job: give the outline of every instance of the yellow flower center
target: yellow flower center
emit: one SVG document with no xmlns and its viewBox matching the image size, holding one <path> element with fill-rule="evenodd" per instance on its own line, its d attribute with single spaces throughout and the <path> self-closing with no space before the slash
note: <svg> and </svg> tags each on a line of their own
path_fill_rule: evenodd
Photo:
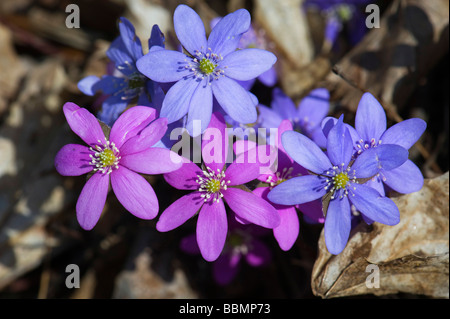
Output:
<svg viewBox="0 0 450 319">
<path fill-rule="evenodd" d="M 207 58 L 203 58 L 199 63 L 199 67 L 202 73 L 206 75 L 208 75 L 214 72 L 215 68 L 217 67 L 217 65 Z"/>
<path fill-rule="evenodd" d="M 333 177 L 333 180 L 335 189 L 344 189 L 346 186 L 349 180 L 349 178 L 346 172 L 342 172 Z"/>
<path fill-rule="evenodd" d="M 114 153 L 111 149 L 104 149 L 99 155 L 100 162 L 101 162 L 103 167 L 108 167 L 114 165 L 116 161 L 116 157 Z"/>
</svg>

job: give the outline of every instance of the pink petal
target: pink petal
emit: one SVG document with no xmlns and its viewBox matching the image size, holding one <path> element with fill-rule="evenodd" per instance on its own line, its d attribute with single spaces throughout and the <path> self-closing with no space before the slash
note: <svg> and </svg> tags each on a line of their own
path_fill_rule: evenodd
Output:
<svg viewBox="0 0 450 319">
<path fill-rule="evenodd" d="M 78 135 L 81 139 L 89 145 L 93 145 L 98 144 L 98 139 L 103 143 L 105 140 L 105 136 L 98 121 L 94 115 L 87 110 L 83 108 L 81 108 L 75 104 L 70 102 L 68 102 L 63 106 L 63 110 L 68 123 L 74 133 Z"/>
<path fill-rule="evenodd" d="M 180 198 L 174 202 L 166 209 L 162 212 L 156 225 L 156 229 L 161 232 L 166 232 L 174 229 L 184 224 L 187 220 L 191 218 L 197 213 L 204 203 L 204 199 L 200 197 L 200 192 L 193 192 Z"/>
<path fill-rule="evenodd" d="M 136 106 L 129 109 L 122 114 L 115 122 L 111 129 L 110 136 L 110 141 L 115 143 L 116 147 L 120 149 L 124 142 L 137 134 L 146 127 L 149 123 L 155 119 L 156 115 L 156 110 L 153 108 L 145 106 Z"/>
<path fill-rule="evenodd" d="M 83 145 L 73 144 L 67 144 L 60 149 L 55 158 L 55 167 L 59 174 L 66 176 L 79 176 L 92 171 L 93 167 L 90 163 L 92 159 L 88 156 L 92 153 L 89 148 Z"/>
<path fill-rule="evenodd" d="M 109 182 L 109 175 L 99 173 L 95 173 L 86 183 L 81 192 L 76 205 L 76 212 L 78 221 L 81 227 L 86 230 L 90 230 L 97 224 L 105 204 L 108 192 Z"/>
<path fill-rule="evenodd" d="M 209 203 L 205 203 L 200 211 L 198 218 L 196 234 L 197 234 L 197 241 L 203 258 L 208 261 L 213 261 L 217 259 L 222 251 L 225 243 L 227 232 L 227 217 L 224 204 L 221 199 L 217 202 L 210 201 Z"/>
<path fill-rule="evenodd" d="M 131 213 L 137 217 L 143 219 L 152 219 L 157 216 L 159 208 L 157 197 L 151 185 L 140 175 L 124 167 L 119 165 L 119 168 L 112 171 L 111 176 L 111 182 L 112 188 L 119 202 Z"/>
<path fill-rule="evenodd" d="M 178 170 L 183 165 L 182 160 L 180 156 L 173 152 L 167 149 L 163 148 L 154 147 L 141 152 L 122 156 L 120 164 L 136 172 L 144 174 L 151 174 L 149 175 L 162 174 L 172 172 Z"/>
<path fill-rule="evenodd" d="M 241 218 L 251 223 L 268 228 L 276 228 L 280 223 L 280 218 L 275 208 L 266 201 L 252 193 L 236 188 L 228 188 L 227 190 L 222 192 L 229 207 Z"/>
<path fill-rule="evenodd" d="M 181 158 L 185 161 L 182 166 L 177 170 L 169 173 L 163 174 L 165 179 L 172 187 L 183 190 L 196 190 L 199 188 L 199 184 L 195 181 L 198 179 L 197 175 L 203 176 L 202 170 L 197 165 L 190 161 L 184 158 Z"/>
</svg>

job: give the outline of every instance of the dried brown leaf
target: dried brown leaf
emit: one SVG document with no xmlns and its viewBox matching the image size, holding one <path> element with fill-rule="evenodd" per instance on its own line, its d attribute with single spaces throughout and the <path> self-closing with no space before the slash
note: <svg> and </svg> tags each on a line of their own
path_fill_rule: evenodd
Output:
<svg viewBox="0 0 450 319">
<path fill-rule="evenodd" d="M 326 298 L 338 297 L 365 294 L 386 295 L 400 292 L 424 295 L 439 298 L 449 298 L 449 279 L 448 275 L 449 255 L 449 172 L 437 178 L 425 180 L 423 188 L 417 192 L 393 198 L 400 210 L 401 220 L 397 226 L 387 226 L 375 222 L 371 227 L 361 224 L 353 231 L 346 247 L 340 255 L 331 255 L 326 249 L 323 232 L 319 241 L 319 255 L 315 263 L 312 275 L 312 287 L 314 294 Z M 371 273 L 369 265 L 376 265 L 379 270 L 379 289 L 366 284 L 366 280 Z"/>
</svg>

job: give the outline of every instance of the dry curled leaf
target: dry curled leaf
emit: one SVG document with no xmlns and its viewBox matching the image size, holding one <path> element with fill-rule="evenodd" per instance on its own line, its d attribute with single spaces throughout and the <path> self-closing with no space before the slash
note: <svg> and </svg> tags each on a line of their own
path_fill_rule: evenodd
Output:
<svg viewBox="0 0 450 319">
<path fill-rule="evenodd" d="M 388 226 L 376 223 L 369 227 L 361 224 L 353 231 L 346 247 L 340 255 L 331 255 L 326 249 L 323 231 L 319 243 L 319 255 L 315 263 L 312 275 L 312 288 L 315 295 L 327 298 L 349 296 L 365 294 L 386 295 L 400 292 L 424 295 L 437 298 L 449 298 L 449 274 L 448 270 L 449 260 L 449 172 L 437 178 L 425 180 L 423 188 L 417 192 L 400 196 L 393 199 L 399 208 L 401 217 L 400 223 L 394 226 Z M 370 265 L 375 265 L 379 276 L 379 287 L 365 283 L 371 280 L 372 269 Z"/>
</svg>

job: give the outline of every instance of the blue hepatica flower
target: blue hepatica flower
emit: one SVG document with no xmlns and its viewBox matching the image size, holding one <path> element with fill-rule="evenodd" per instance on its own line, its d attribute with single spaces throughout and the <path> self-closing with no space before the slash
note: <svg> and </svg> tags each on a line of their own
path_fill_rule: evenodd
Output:
<svg viewBox="0 0 450 319">
<path fill-rule="evenodd" d="M 384 144 L 393 144 L 401 146 L 408 150 L 411 146 L 415 144 L 426 129 L 426 122 L 418 118 L 409 119 L 396 124 L 387 129 L 386 115 L 383 108 L 371 93 L 364 93 L 358 105 L 355 120 L 355 128 L 348 125 L 347 127 L 352 138 L 356 158 L 368 150 L 370 150 Z M 378 190 L 381 195 L 385 195 L 384 184 L 396 191 L 403 194 L 415 192 L 421 189 L 424 181 L 423 176 L 420 170 L 410 159 L 397 168 L 390 170 L 382 169 L 367 183 L 372 187 Z M 322 124 L 323 125 L 325 134 L 331 125 L 330 118 L 326 118 Z M 331 119 L 334 123 L 336 119 Z"/>
<path fill-rule="evenodd" d="M 121 17 L 119 23 L 120 36 L 115 39 L 106 53 L 108 57 L 115 65 L 115 73 L 112 75 L 105 75 L 100 78 L 96 76 L 89 76 L 79 81 L 78 87 L 84 94 L 92 96 L 99 91 L 108 96 L 102 104 L 102 109 L 98 115 L 100 120 L 111 126 L 119 116 L 131 102 L 137 100 L 138 105 L 150 106 L 159 109 L 164 97 L 164 93 L 158 84 L 145 77 L 136 67 L 136 61 L 143 56 L 143 52 L 140 40 L 136 35 L 134 27 L 126 18 Z M 149 48 L 155 46 L 164 47 L 164 37 L 157 25 L 153 25 L 152 32 L 149 41 Z"/>
<path fill-rule="evenodd" d="M 260 117 L 259 117 L 260 127 L 277 128 L 283 120 L 290 120 L 295 131 L 299 131 L 310 138 L 321 147 L 326 147 L 326 139 L 322 131 L 321 125 L 322 121 L 328 113 L 329 109 L 329 93 L 327 89 L 323 88 L 318 88 L 311 91 L 307 96 L 302 99 L 297 108 L 293 101 L 278 88 L 273 89 L 273 99 L 271 104 L 271 108 L 264 106 L 259 106 Z"/>
<path fill-rule="evenodd" d="M 256 122 L 257 118 L 257 113 L 254 100 L 250 95 L 237 81 L 244 81 L 252 79 L 271 68 L 276 61 L 276 55 L 261 49 L 247 49 L 237 50 L 242 34 L 250 28 L 250 13 L 244 9 L 240 9 L 222 18 L 213 29 L 207 40 L 205 29 L 201 19 L 195 11 L 185 5 L 179 5 L 174 12 L 174 28 L 177 36 L 187 53 L 168 50 L 152 50 L 137 61 L 137 66 L 140 71 L 155 82 L 176 82 L 168 91 L 162 105 L 160 116 L 168 118 L 169 123 L 175 122 L 187 114 L 187 129 L 193 136 L 194 120 L 200 120 L 201 132 L 205 130 L 210 121 L 213 108 L 213 98 L 215 98 L 224 111 L 233 119 L 244 124 Z"/>
<path fill-rule="evenodd" d="M 361 183 L 366 179 L 376 175 L 382 163 L 383 167 L 386 171 L 399 167 L 407 160 L 408 151 L 401 146 L 389 144 L 383 144 L 362 153 L 353 161 L 353 141 L 347 128 L 343 123 L 342 115 L 335 126 L 329 131 L 327 141 L 327 152 L 325 153 L 312 141 L 302 134 L 292 131 L 285 132 L 282 136 L 282 144 L 288 154 L 292 159 L 315 175 L 310 175 L 294 177 L 275 187 L 268 195 L 268 199 L 275 203 L 285 205 L 294 205 L 309 202 L 321 198 L 323 203 L 323 210 L 326 217 L 324 229 L 325 240 L 328 251 L 333 254 L 339 254 L 344 248 L 348 240 L 351 228 L 351 203 L 360 212 L 371 220 L 388 225 L 396 225 L 400 219 L 399 210 L 392 200 L 379 194 L 375 189 Z"/>
</svg>

